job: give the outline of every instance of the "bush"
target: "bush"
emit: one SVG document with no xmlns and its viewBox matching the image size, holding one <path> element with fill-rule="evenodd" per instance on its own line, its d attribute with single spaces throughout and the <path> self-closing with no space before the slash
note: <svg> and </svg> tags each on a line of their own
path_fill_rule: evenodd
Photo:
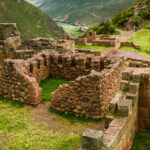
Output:
<svg viewBox="0 0 150 150">
<path fill-rule="evenodd" d="M 144 19 L 150 19 L 150 8 L 146 8 L 141 10 L 140 11 L 138 15 L 142 17 Z"/>
<path fill-rule="evenodd" d="M 111 21 L 103 21 L 98 25 L 93 27 L 90 29 L 94 31 L 98 34 L 113 34 L 117 33 L 117 32 L 110 22 Z"/>
<path fill-rule="evenodd" d="M 134 14 L 134 12 L 132 6 L 130 9 L 125 11 L 125 10 L 116 15 L 112 20 L 112 23 L 116 26 L 122 28 L 124 28 L 129 20 L 131 16 L 132 17 Z"/>
</svg>

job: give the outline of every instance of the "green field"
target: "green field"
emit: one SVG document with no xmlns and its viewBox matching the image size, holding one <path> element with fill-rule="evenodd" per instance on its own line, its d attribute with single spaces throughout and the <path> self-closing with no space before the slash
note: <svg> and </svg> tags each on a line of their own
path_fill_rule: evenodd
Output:
<svg viewBox="0 0 150 150">
<path fill-rule="evenodd" d="M 134 33 L 134 35 L 130 38 L 128 40 L 129 42 L 133 42 L 140 45 L 140 46 L 142 50 L 146 50 L 150 51 L 150 29 L 143 29 L 145 30 L 141 30 L 139 31 Z"/>
<path fill-rule="evenodd" d="M 150 150 L 150 132 L 137 132 L 135 137 L 134 142 L 132 146 L 131 150 Z"/>
<path fill-rule="evenodd" d="M 40 83 L 40 87 L 42 88 L 42 100 L 45 101 L 50 101 L 51 99 L 51 93 L 55 91 L 57 88 L 58 90 L 58 86 L 64 84 L 66 84 L 70 81 L 54 78 L 49 78 L 45 80 Z"/>
<path fill-rule="evenodd" d="M 107 50 L 107 47 L 103 46 L 98 46 L 84 45 L 76 45 L 76 48 L 87 49 L 95 50 L 99 50 L 103 51 Z"/>
<path fill-rule="evenodd" d="M 65 31 L 66 32 L 71 35 L 71 36 L 76 37 L 80 36 L 82 33 L 78 31 L 80 28 L 80 27 L 73 25 L 65 23 L 57 22 L 57 25 L 63 28 Z"/>
</svg>

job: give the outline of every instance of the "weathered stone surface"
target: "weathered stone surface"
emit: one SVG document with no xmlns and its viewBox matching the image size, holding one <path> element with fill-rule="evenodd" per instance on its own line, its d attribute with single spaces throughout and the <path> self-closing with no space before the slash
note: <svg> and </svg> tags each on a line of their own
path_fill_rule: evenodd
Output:
<svg viewBox="0 0 150 150">
<path fill-rule="evenodd" d="M 91 129 L 88 129 L 83 133 L 82 138 L 82 148 L 93 150 L 100 150 L 101 146 L 102 148 L 103 136 L 103 132 L 101 131 L 99 131 Z"/>
</svg>

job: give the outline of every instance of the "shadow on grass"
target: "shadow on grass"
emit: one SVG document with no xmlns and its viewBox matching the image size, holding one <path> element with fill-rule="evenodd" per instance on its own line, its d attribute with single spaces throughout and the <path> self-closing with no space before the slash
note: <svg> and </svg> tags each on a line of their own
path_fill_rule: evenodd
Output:
<svg viewBox="0 0 150 150">
<path fill-rule="evenodd" d="M 73 114 L 69 113 L 71 114 L 66 114 L 63 112 L 58 112 L 50 110 L 51 113 L 54 113 L 61 117 L 65 119 L 71 123 L 73 124 L 76 123 L 91 123 L 89 122 L 93 123 L 91 122 L 96 123 L 104 123 L 105 120 L 104 119 L 102 120 L 95 120 L 83 117 L 79 116 L 77 116 Z"/>
<path fill-rule="evenodd" d="M 7 99 L 1 96 L 0 97 L 0 102 L 2 102 L 6 104 L 9 104 L 11 108 L 11 106 L 18 108 L 23 108 L 24 106 L 24 104 L 20 102 Z"/>
</svg>

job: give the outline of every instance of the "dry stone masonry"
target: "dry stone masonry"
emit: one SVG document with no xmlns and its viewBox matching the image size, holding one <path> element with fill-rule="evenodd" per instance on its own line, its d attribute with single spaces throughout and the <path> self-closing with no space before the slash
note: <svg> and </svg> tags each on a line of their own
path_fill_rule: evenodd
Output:
<svg viewBox="0 0 150 150">
<path fill-rule="evenodd" d="M 62 40 L 56 40 L 45 38 L 37 38 L 28 40 L 22 43 L 21 40 L 20 35 L 15 24 L 6 23 L 8 24 L 0 24 L 0 66 L 3 65 L 0 69 L 0 96 L 27 104 L 34 105 L 38 105 L 42 100 L 42 90 L 39 86 L 40 82 L 50 77 L 65 79 L 69 80 L 69 84 L 60 85 L 58 89 L 51 94 L 51 100 L 50 109 L 55 111 L 74 114 L 78 116 L 82 116 L 93 119 L 101 119 L 105 118 L 106 122 L 106 131 L 99 131 L 91 129 L 87 129 L 83 134 L 82 139 L 82 148 L 79 150 L 98 150 L 102 148 L 105 150 L 130 150 L 136 130 L 150 131 L 150 60 L 144 60 L 129 58 L 122 58 L 117 55 L 117 50 L 120 45 L 115 38 L 112 38 L 106 35 L 97 35 L 92 31 L 87 32 L 87 38 L 81 39 L 76 39 L 66 34 Z M 85 45 L 90 44 L 88 42 L 93 43 L 93 45 L 104 45 L 109 47 L 105 52 L 100 51 L 79 49 L 75 49 L 75 44 L 80 44 Z M 128 44 L 132 46 L 132 43 L 120 43 L 124 45 Z"/>
</svg>

